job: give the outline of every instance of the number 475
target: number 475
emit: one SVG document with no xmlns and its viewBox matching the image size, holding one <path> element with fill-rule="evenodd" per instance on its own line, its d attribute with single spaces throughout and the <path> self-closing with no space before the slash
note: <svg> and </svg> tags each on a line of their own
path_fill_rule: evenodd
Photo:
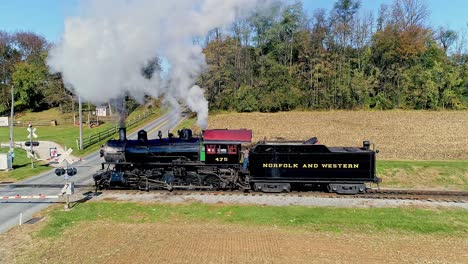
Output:
<svg viewBox="0 0 468 264">
<path fill-rule="evenodd" d="M 226 157 L 218 157 L 214 159 L 216 160 L 215 161 L 221 162 L 225 161 L 226 163 L 228 160 L 228 158 Z"/>
</svg>

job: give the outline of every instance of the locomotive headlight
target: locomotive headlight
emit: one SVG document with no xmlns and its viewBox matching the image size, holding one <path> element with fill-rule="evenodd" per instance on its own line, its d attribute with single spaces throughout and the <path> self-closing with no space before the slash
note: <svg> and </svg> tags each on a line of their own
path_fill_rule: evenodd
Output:
<svg viewBox="0 0 468 264">
<path fill-rule="evenodd" d="M 365 150 L 369 150 L 370 149 L 370 145 L 371 145 L 370 141 L 363 141 L 363 149 Z"/>
</svg>

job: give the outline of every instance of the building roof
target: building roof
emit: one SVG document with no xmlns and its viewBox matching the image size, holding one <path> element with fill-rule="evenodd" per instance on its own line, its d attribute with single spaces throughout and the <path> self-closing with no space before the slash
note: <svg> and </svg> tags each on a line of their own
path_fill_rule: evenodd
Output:
<svg viewBox="0 0 468 264">
<path fill-rule="evenodd" d="M 224 129 L 208 129 L 203 132 L 203 137 L 205 141 L 220 141 L 237 142 L 246 143 L 251 142 L 252 138 L 252 132 L 251 130 L 243 129 L 232 130 Z"/>
</svg>

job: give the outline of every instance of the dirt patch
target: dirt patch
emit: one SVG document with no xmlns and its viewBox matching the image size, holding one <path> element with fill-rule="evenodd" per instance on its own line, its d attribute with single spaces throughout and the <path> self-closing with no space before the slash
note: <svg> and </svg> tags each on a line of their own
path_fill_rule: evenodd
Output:
<svg viewBox="0 0 468 264">
<path fill-rule="evenodd" d="M 16 263 L 16 259 L 24 252 L 29 252 L 32 247 L 36 246 L 38 241 L 31 235 L 41 228 L 42 224 L 38 223 L 33 225 L 24 225 L 15 227 L 11 229 L 6 233 L 0 235 L 0 263 Z M 43 220 L 39 221 L 42 222 Z"/>
<path fill-rule="evenodd" d="M 25 241 L 23 248 L 9 248 L 15 252 L 1 263 L 179 263 L 384 263 L 464 263 L 468 256 L 466 250 L 468 243 L 467 239 L 445 237 L 402 234 L 342 234 L 284 229 L 273 227 L 259 227 L 209 223 L 190 223 L 178 221 L 172 223 L 130 224 L 118 224 L 106 222 L 82 223 L 68 230 L 58 239 L 52 241 L 45 239 L 31 239 L 25 233 L 11 232 L 7 235 Z"/>
<path fill-rule="evenodd" d="M 435 160 L 456 159 L 468 159 L 468 111 L 462 111 L 335 111 L 320 111 L 267 113 L 235 113 L 210 115 L 208 123 L 210 128 L 228 128 L 232 129 L 243 128 L 253 129 L 255 142 L 259 140 L 279 138 L 303 140 L 316 136 L 322 144 L 333 146 L 360 146 L 363 140 L 370 140 L 375 143 L 380 151 L 379 159 Z"/>
</svg>

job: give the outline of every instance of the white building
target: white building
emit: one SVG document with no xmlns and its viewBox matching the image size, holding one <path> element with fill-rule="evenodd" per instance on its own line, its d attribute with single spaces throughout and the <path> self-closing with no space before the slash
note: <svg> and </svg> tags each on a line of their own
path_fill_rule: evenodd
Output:
<svg viewBox="0 0 468 264">
<path fill-rule="evenodd" d="M 107 106 L 97 106 L 96 109 L 96 115 L 99 116 L 108 116 L 110 111 L 109 112 L 109 107 Z"/>
</svg>

